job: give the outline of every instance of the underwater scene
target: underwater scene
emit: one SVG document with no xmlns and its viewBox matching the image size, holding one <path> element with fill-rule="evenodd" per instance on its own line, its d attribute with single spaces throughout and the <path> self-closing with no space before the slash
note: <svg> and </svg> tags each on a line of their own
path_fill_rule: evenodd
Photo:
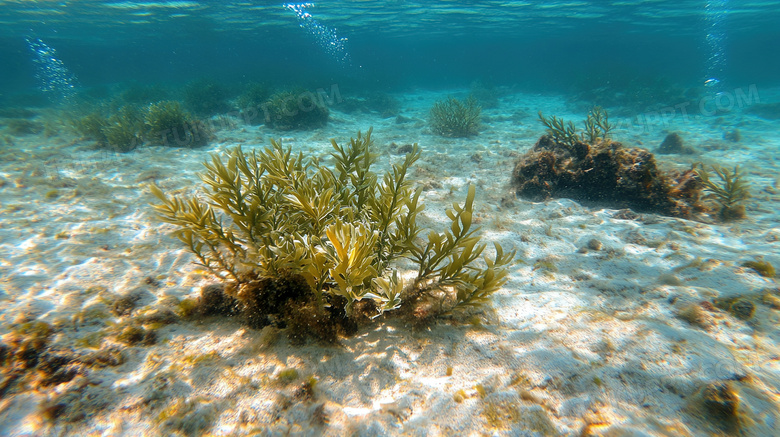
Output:
<svg viewBox="0 0 780 437">
<path fill-rule="evenodd" d="M 582 1 L 334 1 L 306 3 L 267 1 L 0 1 L 0 436 L 780 436 L 780 184 L 780 1 L 694 0 Z"/>
</svg>

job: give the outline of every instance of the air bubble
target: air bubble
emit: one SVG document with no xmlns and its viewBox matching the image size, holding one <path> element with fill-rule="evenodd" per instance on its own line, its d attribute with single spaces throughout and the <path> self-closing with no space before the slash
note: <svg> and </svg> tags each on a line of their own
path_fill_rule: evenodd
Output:
<svg viewBox="0 0 780 437">
<path fill-rule="evenodd" d="M 314 3 L 302 3 L 300 4 L 286 4 L 284 7 L 291 10 L 296 13 L 300 27 L 307 31 L 315 40 L 318 45 L 330 56 L 343 66 L 351 66 L 351 57 L 347 49 L 346 44 L 348 40 L 344 37 L 339 37 L 335 29 L 323 25 L 313 18 L 311 14 L 304 9 L 314 7 Z"/>
<path fill-rule="evenodd" d="M 39 89 L 50 97 L 51 101 L 69 101 L 76 93 L 77 78 L 70 72 L 62 61 L 56 57 L 56 50 L 48 45 L 38 38 L 25 38 L 28 46 L 33 55 L 32 59 L 36 66 L 36 78 L 39 83 Z"/>
</svg>

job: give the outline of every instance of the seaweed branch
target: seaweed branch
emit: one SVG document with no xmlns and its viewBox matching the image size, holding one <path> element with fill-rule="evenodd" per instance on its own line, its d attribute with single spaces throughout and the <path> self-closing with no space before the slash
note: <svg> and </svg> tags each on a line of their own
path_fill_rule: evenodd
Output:
<svg viewBox="0 0 780 437">
<path fill-rule="evenodd" d="M 581 139 L 589 144 L 593 144 L 601 140 L 607 139 L 614 127 L 609 121 L 607 111 L 599 106 L 595 106 L 588 114 L 586 119 L 584 122 L 585 128 L 585 132 L 581 134 Z"/>
<path fill-rule="evenodd" d="M 595 106 L 588 113 L 584 123 L 585 131 L 578 135 L 576 127 L 572 121 L 567 122 L 562 119 L 555 116 L 545 117 L 540 110 L 539 115 L 539 119 L 548 129 L 548 134 L 552 136 L 553 140 L 557 143 L 571 150 L 573 149 L 575 144 L 581 141 L 590 144 L 594 144 L 609 137 L 615 126 L 610 123 L 607 111 L 599 106 Z"/>
<path fill-rule="evenodd" d="M 579 140 L 579 138 L 576 133 L 576 128 L 573 122 L 566 122 L 561 118 L 555 117 L 557 116 L 545 117 L 540 110 L 538 114 L 540 120 L 548 129 L 548 134 L 552 136 L 555 141 L 560 144 L 565 146 L 570 147 Z"/>
<path fill-rule="evenodd" d="M 745 181 L 739 167 L 735 166 L 733 171 L 730 171 L 726 168 L 716 165 L 712 165 L 711 168 L 720 179 L 720 183 L 713 181 L 702 163 L 694 164 L 694 170 L 704 186 L 704 190 L 708 192 L 709 196 L 725 207 L 730 207 L 749 198 L 749 183 Z"/>
</svg>

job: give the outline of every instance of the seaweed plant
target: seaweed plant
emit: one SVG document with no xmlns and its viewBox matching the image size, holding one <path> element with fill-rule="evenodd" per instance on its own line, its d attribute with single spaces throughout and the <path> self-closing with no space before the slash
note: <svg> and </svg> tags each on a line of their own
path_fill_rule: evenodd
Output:
<svg viewBox="0 0 780 437">
<path fill-rule="evenodd" d="M 184 87 L 183 94 L 183 100 L 186 107 L 194 113 L 200 116 L 209 116 L 229 111 L 230 107 L 227 103 L 227 93 L 218 83 L 211 79 L 205 78 L 191 82 Z"/>
<path fill-rule="evenodd" d="M 112 115 L 102 127 L 102 133 L 108 146 L 117 151 L 124 152 L 131 151 L 143 142 L 142 138 L 144 130 L 144 115 L 141 109 L 132 105 L 124 105 L 116 114 Z"/>
<path fill-rule="evenodd" d="M 614 127 L 614 125 L 610 124 L 607 111 L 599 106 L 596 106 L 590 110 L 584 123 L 586 131 L 581 134 L 581 139 L 589 144 L 593 144 L 598 141 L 607 139 Z"/>
<path fill-rule="evenodd" d="M 317 330 L 328 323 L 328 312 L 341 312 L 349 320 L 374 318 L 384 312 L 406 307 L 406 313 L 419 322 L 481 304 L 507 281 L 507 266 L 514 258 L 515 252 L 506 253 L 495 243 L 496 257 L 482 256 L 486 248 L 472 227 L 475 187 L 470 185 L 464 205 L 455 204 L 446 212 L 451 221 L 450 229 L 442 232 L 430 231 L 424 239 L 416 220 L 424 206 L 420 200 L 421 191 L 407 179 L 407 171 L 421 156 L 416 143 L 402 162 L 392 164 L 391 169 L 381 177 L 370 170 L 377 157 L 371 150 L 371 129 L 342 146 L 332 140 L 334 168 L 325 167 L 274 140 L 265 150 L 247 153 L 239 147 L 228 151 L 225 158 L 213 155 L 201 177 L 206 186 L 205 201 L 198 197 L 169 197 L 152 184 L 152 191 L 162 203 L 153 206 L 161 219 L 178 227 L 176 235 L 195 255 L 197 262 L 226 284 L 224 293 L 241 301 L 246 317 L 266 324 L 269 318 L 246 312 L 280 311 L 269 319 L 283 319 L 286 326 Z M 419 267 L 415 280 L 405 284 L 394 265 L 401 257 L 413 260 Z M 332 333 L 323 336 L 332 342 Z M 481 257 L 485 265 L 477 265 Z"/>
<path fill-rule="evenodd" d="M 280 130 L 307 130 L 324 126 L 329 118 L 329 109 L 321 103 L 313 92 L 307 91 L 286 91 L 272 95 L 262 107 L 265 113 L 265 120 L 267 125 Z"/>
<path fill-rule="evenodd" d="M 771 278 L 775 277 L 776 273 L 774 266 L 769 262 L 764 260 L 763 257 L 757 257 L 757 259 L 752 261 L 747 261 L 742 264 L 742 266 L 753 269 L 756 272 L 761 276 Z"/>
<path fill-rule="evenodd" d="M 145 128 L 148 135 L 148 140 L 153 144 L 172 146 L 198 147 L 206 145 L 210 139 L 211 133 L 206 125 L 197 121 L 191 114 L 184 110 L 178 101 L 164 101 L 149 105 L 144 118 Z"/>
<path fill-rule="evenodd" d="M 22 136 L 40 133 L 40 132 L 44 130 L 44 125 L 39 122 L 20 118 L 14 118 L 6 121 L 6 132 L 15 136 Z"/>
<path fill-rule="evenodd" d="M 236 99 L 236 103 L 246 123 L 250 125 L 256 125 L 263 124 L 264 120 L 263 114 L 261 110 L 263 105 L 269 97 L 270 92 L 268 86 L 260 83 L 250 83 Z"/>
<path fill-rule="evenodd" d="M 82 117 L 72 119 L 70 122 L 72 129 L 81 136 L 98 142 L 99 143 L 105 143 L 106 141 L 105 135 L 103 131 L 108 124 L 108 119 L 99 111 L 96 110 Z"/>
<path fill-rule="evenodd" d="M 83 138 L 94 140 L 99 147 L 111 148 L 116 151 L 125 152 L 130 151 L 141 145 L 147 140 L 152 144 L 175 146 L 196 147 L 207 144 L 211 137 L 211 132 L 208 126 L 198 121 L 182 108 L 181 104 L 175 101 L 163 101 L 143 106 L 128 104 L 114 109 L 114 103 L 121 102 L 121 99 L 93 106 L 85 116 L 82 110 L 70 115 L 70 124 L 73 130 Z"/>
<path fill-rule="evenodd" d="M 548 133 L 556 143 L 567 146 L 573 146 L 580 138 L 576 133 L 576 128 L 573 122 L 565 122 L 563 118 L 559 118 L 554 115 L 546 118 L 540 110 L 538 114 L 540 120 L 548 129 Z"/>
<path fill-rule="evenodd" d="M 749 183 L 745 181 L 743 173 L 741 173 L 737 165 L 732 172 L 726 168 L 716 165 L 712 165 L 711 168 L 720 179 L 720 183 L 712 180 L 709 173 L 703 164 L 697 163 L 693 167 L 705 190 L 708 194 L 707 197 L 717 202 L 720 206 L 719 216 L 725 221 L 740 219 L 745 217 L 745 212 L 744 205 L 740 203 L 750 198 L 749 187 Z"/>
<path fill-rule="evenodd" d="M 583 142 L 589 144 L 593 144 L 607 139 L 614 127 L 609 121 L 607 110 L 595 105 L 588 113 L 586 118 L 583 123 L 585 130 L 578 135 L 576 127 L 572 121 L 567 122 L 562 119 L 555 116 L 545 117 L 540 110 L 539 114 L 540 121 L 548 128 L 548 134 L 551 135 L 555 142 L 568 148 L 573 148 L 577 142 Z"/>
<path fill-rule="evenodd" d="M 236 103 L 241 110 L 250 107 L 257 109 L 267 100 L 270 94 L 269 87 L 262 83 L 254 82 L 249 84 L 237 98 Z"/>
<path fill-rule="evenodd" d="M 474 97 L 468 97 L 464 102 L 452 97 L 447 98 L 449 99 L 439 101 L 434 104 L 430 111 L 430 121 L 431 129 L 437 134 L 446 137 L 456 138 L 459 137 L 468 137 L 477 135 L 480 128 L 481 108 L 477 101 Z"/>
</svg>

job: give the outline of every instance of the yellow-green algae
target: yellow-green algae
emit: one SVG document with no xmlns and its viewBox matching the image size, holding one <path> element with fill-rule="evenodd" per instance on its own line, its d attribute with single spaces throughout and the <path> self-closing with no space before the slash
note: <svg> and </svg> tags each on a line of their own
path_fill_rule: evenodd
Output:
<svg viewBox="0 0 780 437">
<path fill-rule="evenodd" d="M 422 190 L 407 179 L 407 171 L 420 157 L 419 147 L 415 144 L 402 162 L 392 164 L 391 169 L 381 176 L 370 170 L 378 156 L 371 151 L 372 142 L 370 129 L 365 135 L 360 133 L 344 148 L 331 139 L 333 168 L 319 164 L 319 160 L 294 154 L 275 139 L 263 150 L 246 153 L 239 147 L 227 151 L 227 157 L 213 155 L 201 177 L 206 186 L 205 195 L 167 197 L 155 184 L 151 186 L 153 194 L 163 203 L 153 206 L 161 219 L 178 226 L 177 236 L 195 255 L 199 264 L 225 283 L 225 294 L 242 301 L 246 310 L 261 312 L 268 306 L 290 306 L 279 300 L 268 303 L 268 289 L 291 294 L 297 303 L 288 324 L 310 332 L 328 307 L 343 307 L 348 318 L 368 319 L 407 304 L 411 316 L 422 320 L 482 304 L 508 280 L 507 266 L 514 260 L 515 252 L 505 253 L 497 242 L 494 257 L 482 256 L 486 248 L 472 227 L 475 186 L 469 186 L 465 204 L 454 203 L 446 213 L 452 223 L 444 232 L 428 231 L 426 237 L 416 221 L 424 206 L 420 200 Z M 418 267 L 417 276 L 409 284 L 400 278 L 393 263 L 400 258 L 411 259 Z M 297 278 L 301 278 L 307 289 L 302 291 Z M 304 313 L 311 314 L 312 318 L 302 318 Z"/>
</svg>

